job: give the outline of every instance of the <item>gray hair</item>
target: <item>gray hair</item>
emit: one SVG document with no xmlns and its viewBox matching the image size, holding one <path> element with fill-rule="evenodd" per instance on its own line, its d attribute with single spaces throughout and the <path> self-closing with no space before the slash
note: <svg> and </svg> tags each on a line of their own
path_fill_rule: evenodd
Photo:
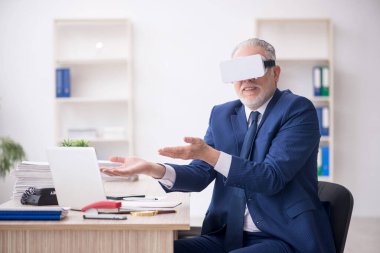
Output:
<svg viewBox="0 0 380 253">
<path fill-rule="evenodd" d="M 237 50 L 242 47 L 253 46 L 255 46 L 263 48 L 266 54 L 267 60 L 276 60 L 276 56 L 274 47 L 272 45 L 265 41 L 257 38 L 251 38 L 240 43 L 236 46 L 231 55 L 231 57 L 233 57 Z"/>
</svg>

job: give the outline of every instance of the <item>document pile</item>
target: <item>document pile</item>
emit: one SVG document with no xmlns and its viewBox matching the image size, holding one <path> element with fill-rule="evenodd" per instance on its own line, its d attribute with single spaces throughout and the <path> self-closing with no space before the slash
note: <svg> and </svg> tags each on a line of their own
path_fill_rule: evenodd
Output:
<svg viewBox="0 0 380 253">
<path fill-rule="evenodd" d="M 24 207 L 18 207 L 8 208 L 4 207 L 0 208 L 0 220 L 60 220 L 68 215 L 69 208 L 59 207 L 38 207 L 26 206 Z"/>
<path fill-rule="evenodd" d="M 54 188 L 54 185 L 50 168 L 48 162 L 43 162 L 23 161 L 22 163 L 18 164 L 17 168 L 12 172 L 15 176 L 16 180 L 13 191 L 12 199 L 21 199 L 22 195 L 29 187 L 42 188 Z M 139 178 L 137 176 L 128 178 L 122 177 L 113 176 L 113 177 L 102 174 L 103 181 L 135 181 Z M 99 160 L 99 167 L 115 167 L 120 166 L 120 163 L 115 163 L 108 161 Z"/>
<path fill-rule="evenodd" d="M 24 161 L 17 166 L 17 167 L 13 172 L 16 178 L 16 180 L 13 191 L 13 199 L 21 199 L 22 195 L 29 187 L 42 188 L 54 188 L 51 172 L 48 163 L 44 162 L 36 162 Z"/>
</svg>

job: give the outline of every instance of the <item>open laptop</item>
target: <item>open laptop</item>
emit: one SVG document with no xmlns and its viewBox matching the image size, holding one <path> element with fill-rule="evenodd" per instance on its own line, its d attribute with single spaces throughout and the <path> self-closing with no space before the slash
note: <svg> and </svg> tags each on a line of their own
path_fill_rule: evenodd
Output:
<svg viewBox="0 0 380 253">
<path fill-rule="evenodd" d="M 47 149 L 47 154 L 59 205 L 62 206 L 70 207 L 75 210 L 80 210 L 85 206 L 94 202 L 99 201 L 106 200 L 106 197 L 97 159 L 95 149 L 90 147 L 55 147 Z"/>
</svg>

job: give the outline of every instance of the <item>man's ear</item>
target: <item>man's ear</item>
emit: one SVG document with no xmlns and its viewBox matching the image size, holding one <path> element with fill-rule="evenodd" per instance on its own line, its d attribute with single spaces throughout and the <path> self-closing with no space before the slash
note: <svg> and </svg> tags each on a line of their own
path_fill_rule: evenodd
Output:
<svg viewBox="0 0 380 253">
<path fill-rule="evenodd" d="M 281 71 L 281 70 L 280 66 L 276 65 L 277 66 L 273 67 L 274 77 L 276 83 L 278 82 Z"/>
</svg>

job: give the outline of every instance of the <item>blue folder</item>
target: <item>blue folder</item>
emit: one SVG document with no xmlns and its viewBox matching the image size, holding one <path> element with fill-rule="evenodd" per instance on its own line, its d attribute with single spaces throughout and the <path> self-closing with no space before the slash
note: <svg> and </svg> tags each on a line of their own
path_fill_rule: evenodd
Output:
<svg viewBox="0 0 380 253">
<path fill-rule="evenodd" d="M 62 217 L 59 215 L 0 215 L 0 220 L 61 220 Z"/>
</svg>

